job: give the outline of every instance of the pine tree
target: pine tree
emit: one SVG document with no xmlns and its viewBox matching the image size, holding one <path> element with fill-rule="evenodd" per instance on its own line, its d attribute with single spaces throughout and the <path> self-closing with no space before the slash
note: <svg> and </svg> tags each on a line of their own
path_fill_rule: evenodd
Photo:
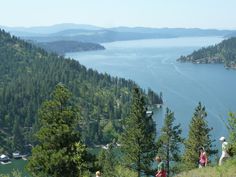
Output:
<svg viewBox="0 0 236 177">
<path fill-rule="evenodd" d="M 181 137 L 182 129 L 180 128 L 180 124 L 176 125 L 174 125 L 175 118 L 174 116 L 174 112 L 172 112 L 167 108 L 163 127 L 162 128 L 161 135 L 158 141 L 158 153 L 162 154 L 163 157 L 166 161 L 166 167 L 168 176 L 170 176 L 171 172 L 175 171 L 176 173 L 176 169 L 177 165 L 170 167 L 170 163 L 179 164 L 175 162 L 180 162 L 181 158 L 180 157 L 180 146 L 183 141 L 183 138 Z"/>
<path fill-rule="evenodd" d="M 229 115 L 227 127 L 229 132 L 229 141 L 230 145 L 229 143 L 231 149 L 230 150 L 232 154 L 230 155 L 236 155 L 236 114 L 231 112 L 230 111 Z"/>
<path fill-rule="evenodd" d="M 12 134 L 13 132 L 12 147 L 13 145 L 12 150 L 15 151 L 21 151 L 23 149 L 24 139 L 21 128 L 20 127 L 19 122 L 19 118 L 16 118 L 14 122 L 13 129 Z"/>
<path fill-rule="evenodd" d="M 7 141 L 6 136 L 4 132 L 3 133 L 1 129 L 0 132 L 0 145 L 1 143 L 0 150 L 0 154 L 3 154 L 4 152 L 7 148 L 5 145 L 7 144 Z"/>
<path fill-rule="evenodd" d="M 108 149 L 104 150 L 104 149 L 100 152 L 99 157 L 99 165 L 101 168 L 102 173 L 103 175 L 101 176 L 106 177 L 115 177 L 117 176 L 115 170 L 116 172 L 115 166 L 116 168 L 117 162 L 116 155 L 114 149 L 115 151 L 114 147 L 115 148 L 113 143 L 111 143 L 110 145 L 109 143 Z"/>
<path fill-rule="evenodd" d="M 39 113 L 39 119 L 41 126 L 40 130 L 36 134 L 39 144 L 33 148 L 32 152 L 32 156 L 29 161 L 28 168 L 32 175 L 37 177 L 46 176 L 57 177 L 61 176 L 65 177 L 80 176 L 82 171 L 86 165 L 85 158 L 86 154 L 86 150 L 85 146 L 81 143 L 80 138 L 79 132 L 75 131 L 75 126 L 78 119 L 78 115 L 73 106 L 70 102 L 71 94 L 62 84 L 58 84 L 55 90 L 52 95 L 52 100 L 44 102 L 42 107 Z"/>
<path fill-rule="evenodd" d="M 124 154 L 124 161 L 126 165 L 138 172 L 138 177 L 140 177 L 142 173 L 148 174 L 150 170 L 151 164 L 155 155 L 156 151 L 155 141 L 156 131 L 154 122 L 151 116 L 147 116 L 146 113 L 144 98 L 138 88 L 133 89 L 133 96 L 131 108 L 129 115 L 126 119 L 124 125 L 124 131 L 122 135 L 122 150 Z"/>
<path fill-rule="evenodd" d="M 185 149 L 183 159 L 184 168 L 189 170 L 194 168 L 197 167 L 199 160 L 199 149 L 200 147 L 204 147 L 207 153 L 208 157 L 217 153 L 217 151 L 213 146 L 213 141 L 211 138 L 210 131 L 211 133 L 212 128 L 209 128 L 208 125 L 207 120 L 206 122 L 207 113 L 204 106 L 203 107 L 199 101 L 198 105 L 195 109 L 195 111 L 189 126 L 189 132 L 188 137 L 185 143 Z"/>
</svg>

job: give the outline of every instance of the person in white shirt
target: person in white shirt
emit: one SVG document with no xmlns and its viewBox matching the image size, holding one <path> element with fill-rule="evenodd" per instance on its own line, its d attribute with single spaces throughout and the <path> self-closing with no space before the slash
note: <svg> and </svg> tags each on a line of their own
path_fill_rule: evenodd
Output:
<svg viewBox="0 0 236 177">
<path fill-rule="evenodd" d="M 225 159 L 226 160 L 229 156 L 230 157 L 228 153 L 227 152 L 228 141 L 227 143 L 225 137 L 222 137 L 219 139 L 222 143 L 222 152 L 219 162 L 220 167 Z"/>
<path fill-rule="evenodd" d="M 96 173 L 96 177 L 101 177 L 101 175 L 100 171 L 97 171 Z"/>
</svg>

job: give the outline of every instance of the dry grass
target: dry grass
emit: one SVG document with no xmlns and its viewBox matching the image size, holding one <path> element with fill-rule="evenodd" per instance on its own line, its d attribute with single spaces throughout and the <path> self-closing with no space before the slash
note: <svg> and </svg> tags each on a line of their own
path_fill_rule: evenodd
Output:
<svg viewBox="0 0 236 177">
<path fill-rule="evenodd" d="M 222 166 L 210 167 L 199 169 L 195 169 L 188 172 L 184 172 L 176 176 L 177 177 L 236 177 L 236 159 L 232 159 L 234 160 L 230 160 L 227 162 Z"/>
</svg>

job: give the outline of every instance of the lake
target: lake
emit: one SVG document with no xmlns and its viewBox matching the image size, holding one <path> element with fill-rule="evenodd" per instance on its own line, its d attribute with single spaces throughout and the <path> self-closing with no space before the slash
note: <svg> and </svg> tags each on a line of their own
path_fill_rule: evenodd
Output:
<svg viewBox="0 0 236 177">
<path fill-rule="evenodd" d="M 179 63 L 175 61 L 179 56 L 189 54 L 193 51 L 202 47 L 218 43 L 224 39 L 220 37 L 196 37 L 194 38 L 184 38 L 162 39 L 127 41 L 108 43 L 103 44 L 107 49 L 103 51 L 99 51 L 76 53 L 69 53 L 67 56 L 75 59 L 87 67 L 95 69 L 102 73 L 106 72 L 112 75 L 134 80 L 143 88 L 151 88 L 158 93 L 162 91 L 164 98 L 164 108 L 158 111 L 154 114 L 154 118 L 157 124 L 157 133 L 159 134 L 162 125 L 165 112 L 165 107 L 168 107 L 175 112 L 176 123 L 181 123 L 183 130 L 183 136 L 187 135 L 189 123 L 195 108 L 200 100 L 205 105 L 208 113 L 208 118 L 209 126 L 213 127 L 212 136 L 218 139 L 222 135 L 227 136 L 227 131 L 224 124 L 226 120 L 228 111 L 236 111 L 236 101 L 235 97 L 236 85 L 236 71 L 230 70 L 226 70 L 221 64 L 203 64 L 199 65 L 188 63 Z M 14 160 L 12 164 L 6 165 L 0 165 L 0 173 L 7 173 L 15 168 L 22 170 L 27 162 L 22 160 Z M 218 149 L 220 149 L 220 144 L 217 140 Z"/>
<path fill-rule="evenodd" d="M 224 123 L 227 119 L 227 115 L 229 111 L 236 111 L 236 101 L 235 97 L 236 85 L 236 71 L 225 69 L 223 65 L 219 64 L 203 64 L 179 63 L 175 60 L 182 55 L 188 54 L 204 46 L 212 45 L 218 43 L 224 39 L 221 37 L 191 37 L 187 38 L 158 39 L 144 40 L 124 41 L 101 44 L 105 46 L 106 50 L 102 51 L 97 51 L 77 53 L 68 53 L 67 56 L 75 59 L 85 66 L 96 70 L 102 73 L 105 72 L 113 76 L 118 76 L 133 80 L 145 89 L 151 88 L 158 93 L 162 92 L 164 99 L 164 108 L 154 115 L 157 125 L 157 133 L 159 133 L 163 120 L 166 106 L 175 112 L 176 123 L 181 123 L 183 130 L 183 135 L 187 137 L 189 123 L 192 117 L 193 112 L 199 101 L 205 106 L 208 114 L 207 120 L 209 124 L 213 129 L 212 133 L 213 137 L 217 139 L 221 136 L 227 136 L 227 130 Z M 220 143 L 217 141 L 218 148 L 220 149 Z"/>
<path fill-rule="evenodd" d="M 0 174 L 8 174 L 12 172 L 13 170 L 17 170 L 21 172 L 24 177 L 29 177 L 29 175 L 27 175 L 24 169 L 26 164 L 27 164 L 28 161 L 20 160 L 18 160 L 12 159 L 12 163 L 3 165 L 4 164 L 0 164 Z"/>
</svg>

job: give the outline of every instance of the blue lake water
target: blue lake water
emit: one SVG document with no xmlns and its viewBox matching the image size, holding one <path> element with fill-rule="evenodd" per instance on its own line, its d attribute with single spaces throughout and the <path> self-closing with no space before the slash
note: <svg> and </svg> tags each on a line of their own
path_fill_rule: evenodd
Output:
<svg viewBox="0 0 236 177">
<path fill-rule="evenodd" d="M 28 161 L 21 160 L 17 160 L 13 159 L 12 162 L 13 163 L 2 165 L 4 164 L 0 164 L 0 172 L 1 176 L 3 174 L 11 174 L 15 169 L 15 171 L 19 171 L 22 175 L 22 177 L 30 177 L 26 172 L 24 168 Z"/>
<path fill-rule="evenodd" d="M 179 63 L 175 60 L 182 55 L 189 54 L 195 50 L 205 46 L 216 44 L 224 39 L 220 37 L 195 37 L 191 38 L 183 38 L 163 39 L 124 41 L 120 42 L 104 43 L 106 50 L 102 51 L 98 51 L 77 53 L 68 53 L 67 56 L 75 59 L 87 67 L 97 70 L 102 73 L 106 72 L 112 75 L 134 80 L 137 83 L 144 88 L 151 88 L 158 93 L 162 91 L 166 108 L 168 107 L 175 112 L 176 123 L 181 123 L 183 130 L 183 136 L 187 135 L 189 123 L 195 108 L 200 100 L 205 107 L 208 113 L 207 119 L 210 127 L 213 127 L 212 135 L 215 139 L 221 136 L 227 136 L 227 130 L 223 122 L 227 120 L 227 115 L 229 111 L 236 111 L 236 99 L 235 95 L 236 87 L 236 71 L 230 70 L 226 70 L 221 64 L 203 64 Z M 165 111 L 165 107 L 153 116 L 157 123 L 158 133 L 162 124 Z"/>
</svg>

